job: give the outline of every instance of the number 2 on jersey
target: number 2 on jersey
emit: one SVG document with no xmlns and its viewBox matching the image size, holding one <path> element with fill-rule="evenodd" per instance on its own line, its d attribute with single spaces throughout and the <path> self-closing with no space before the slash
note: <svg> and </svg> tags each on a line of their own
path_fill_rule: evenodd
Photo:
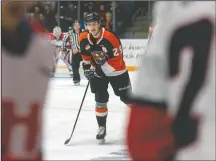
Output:
<svg viewBox="0 0 216 161">
<path fill-rule="evenodd" d="M 113 55 L 115 56 L 119 56 L 120 55 L 119 52 L 122 54 L 122 47 L 121 46 L 118 48 L 113 48 Z"/>
<path fill-rule="evenodd" d="M 212 22 L 207 19 L 202 19 L 192 24 L 181 27 L 176 30 L 171 40 L 171 43 L 168 54 L 169 54 L 169 73 L 171 78 L 177 76 L 179 71 L 180 55 L 181 50 L 187 47 L 191 47 L 193 51 L 193 57 L 192 62 L 191 73 L 188 81 L 183 92 L 181 100 L 179 104 L 178 110 L 177 117 L 182 117 L 189 116 L 190 114 L 191 107 L 196 97 L 204 82 L 206 71 L 210 51 L 211 41 L 213 33 L 213 26 Z"/>
</svg>

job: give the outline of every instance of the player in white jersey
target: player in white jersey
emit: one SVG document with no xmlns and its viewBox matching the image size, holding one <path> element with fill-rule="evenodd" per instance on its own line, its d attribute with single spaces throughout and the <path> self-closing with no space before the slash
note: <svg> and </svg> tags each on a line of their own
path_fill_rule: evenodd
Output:
<svg viewBox="0 0 216 161">
<path fill-rule="evenodd" d="M 42 154 L 41 143 L 41 114 L 44 103 L 47 90 L 49 77 L 52 67 L 52 61 L 53 51 L 50 44 L 42 37 L 38 35 L 31 30 L 31 26 L 23 19 L 26 8 L 29 4 L 29 2 L 9 2 L 5 1 L 1 3 L 2 5 L 2 61 L 2 104 L 2 141 L 1 143 L 2 161 L 41 161 L 42 159 L 41 152 Z"/>
<path fill-rule="evenodd" d="M 56 47 L 56 48 L 60 48 L 62 46 L 64 35 L 62 32 L 60 27 L 59 26 L 55 26 L 53 29 L 53 33 L 51 34 L 50 35 L 50 43 Z"/>
<path fill-rule="evenodd" d="M 53 29 L 53 33 L 50 34 L 50 36 L 49 40 L 51 44 L 55 47 L 54 50 L 55 56 L 53 57 L 54 65 L 52 71 L 52 77 L 54 77 L 55 73 L 56 66 L 60 57 L 61 57 L 60 53 L 60 49 L 63 43 L 64 35 L 62 32 L 61 28 L 59 26 L 55 26 Z"/>
<path fill-rule="evenodd" d="M 52 72 L 52 76 L 54 76 L 55 72 L 56 66 L 60 58 L 63 62 L 64 62 L 68 69 L 70 73 L 71 77 L 73 76 L 72 67 L 70 63 L 67 59 L 65 55 L 61 52 L 61 48 L 64 43 L 65 47 L 70 48 L 71 48 L 71 42 L 69 38 L 64 38 L 67 36 L 63 34 L 61 28 L 59 26 L 55 26 L 53 29 L 53 33 L 50 36 L 50 42 L 54 47 L 55 45 L 55 55 L 53 59 L 54 59 L 54 66 Z"/>
<path fill-rule="evenodd" d="M 135 102 L 131 108 L 127 133 L 127 143 L 129 152 L 133 160 L 146 161 L 162 161 L 175 159 L 180 160 L 215 160 L 215 96 L 215 28 L 216 30 L 215 21 L 215 2 L 211 1 L 173 1 L 168 2 L 157 2 L 161 10 L 154 33 L 154 35 L 148 47 L 147 52 L 142 62 L 138 79 L 137 79 L 133 97 Z"/>
</svg>

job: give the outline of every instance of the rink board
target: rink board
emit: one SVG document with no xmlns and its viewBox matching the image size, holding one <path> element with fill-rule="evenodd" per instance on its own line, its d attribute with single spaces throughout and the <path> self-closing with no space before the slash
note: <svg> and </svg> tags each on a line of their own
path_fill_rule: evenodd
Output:
<svg viewBox="0 0 216 161">
<path fill-rule="evenodd" d="M 149 40 L 145 39 L 121 39 L 123 52 L 123 57 L 127 67 L 128 71 L 133 72 L 139 70 L 139 65 L 141 60 L 144 55 L 146 49 L 147 41 Z M 65 64 L 61 61 L 58 62 L 57 68 L 58 72 L 56 76 L 59 77 L 69 77 L 69 73 L 67 68 Z"/>
<path fill-rule="evenodd" d="M 122 45 L 123 55 L 123 59 L 124 59 L 128 70 L 131 71 L 136 71 L 140 68 L 138 67 L 140 62 L 140 61 L 144 55 L 146 48 L 148 40 L 149 39 L 120 39 Z M 67 70 L 66 66 L 62 62 L 56 67 L 60 70 L 63 71 L 63 72 L 63 73 L 59 73 L 62 74 L 65 72 L 64 71 Z M 47 39 L 49 39 L 49 35 L 52 33 L 48 33 L 47 35 L 46 33 Z M 64 32 L 63 34 L 65 34 Z"/>
</svg>

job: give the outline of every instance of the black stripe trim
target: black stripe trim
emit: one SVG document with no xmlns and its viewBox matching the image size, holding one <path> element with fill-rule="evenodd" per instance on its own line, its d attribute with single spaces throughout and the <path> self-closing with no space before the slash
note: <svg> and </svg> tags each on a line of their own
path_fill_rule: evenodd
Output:
<svg viewBox="0 0 216 161">
<path fill-rule="evenodd" d="M 164 100 L 164 102 L 155 102 L 150 100 L 137 98 L 130 98 L 130 102 L 133 104 L 137 104 L 144 105 L 148 107 L 150 106 L 153 107 L 160 109 L 167 109 L 168 107 L 167 108 L 167 104 Z"/>
</svg>

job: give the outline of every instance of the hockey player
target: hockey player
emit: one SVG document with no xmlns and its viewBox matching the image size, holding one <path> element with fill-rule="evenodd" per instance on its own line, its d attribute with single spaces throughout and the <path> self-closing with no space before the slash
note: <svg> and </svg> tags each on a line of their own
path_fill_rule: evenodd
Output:
<svg viewBox="0 0 216 161">
<path fill-rule="evenodd" d="M 74 85 L 80 85 L 80 76 L 79 72 L 80 62 L 82 59 L 80 53 L 80 47 L 78 43 L 79 36 L 82 31 L 80 24 L 78 20 L 77 20 L 73 23 L 73 27 L 68 32 L 65 36 L 62 47 L 61 48 L 62 52 L 66 52 L 67 51 L 67 47 L 66 44 L 67 44 L 66 40 L 71 43 L 70 46 L 70 53 L 68 53 L 68 61 L 72 66 L 73 73 L 73 77 Z"/>
<path fill-rule="evenodd" d="M 54 61 L 54 65 L 55 64 L 52 71 L 52 76 L 54 76 L 57 63 L 58 63 L 59 58 L 60 54 L 59 56 L 60 49 L 63 43 L 64 34 L 62 32 L 61 28 L 59 26 L 55 26 L 53 29 L 53 33 L 51 34 L 50 35 L 50 43 L 54 46 L 55 54 L 54 59 L 53 57 Z"/>
<path fill-rule="evenodd" d="M 84 76 L 90 81 L 91 91 L 95 96 L 96 106 L 95 104 L 96 117 L 99 128 L 98 133 L 96 136 L 100 143 L 103 143 L 106 135 L 106 121 L 108 112 L 107 105 L 108 99 L 109 101 L 108 84 L 110 83 L 114 91 L 115 95 L 119 96 L 121 101 L 128 105 L 129 99 L 127 93 L 131 91 L 131 87 L 129 75 L 127 70 L 123 59 L 123 55 L 121 43 L 118 37 L 113 33 L 102 27 L 101 28 L 100 18 L 97 13 L 88 13 L 84 19 L 86 27 L 89 30 L 80 34 L 79 40 L 81 53 L 83 61 Z"/>
<path fill-rule="evenodd" d="M 53 32 L 50 36 L 50 43 L 56 47 L 59 48 L 61 47 L 63 42 L 62 41 L 64 37 L 64 33 L 63 35 L 61 28 L 59 26 L 55 26 L 53 29 Z"/>
<path fill-rule="evenodd" d="M 2 124 L 1 133 L 2 131 L 1 140 L 1 161 L 42 161 L 41 136 L 41 129 L 42 107 L 43 107 L 47 90 L 49 77 L 52 67 L 52 57 L 53 55 L 51 45 L 40 35 L 33 32 L 30 26 L 25 19 L 26 9 L 32 2 L 3 1 L 1 2 L 2 12 L 2 24 L 1 41 L 2 45 L 1 66 L 2 77 L 1 82 L 2 87 L 1 88 L 2 93 L 1 104 L 1 126 Z M 35 26 L 32 28 L 37 29 L 38 26 Z"/>
<path fill-rule="evenodd" d="M 215 160 L 215 127 L 215 54 L 216 56 L 215 39 L 216 20 L 215 13 L 215 2 L 207 1 L 176 1 L 172 2 L 156 2 L 161 11 L 158 19 L 157 26 L 154 31 L 154 37 L 148 47 L 148 50 L 141 64 L 141 70 L 137 80 L 134 92 L 135 102 L 131 109 L 127 134 L 127 143 L 130 154 L 133 160 L 146 161 L 162 161 L 174 159 L 175 160 Z"/>
</svg>

